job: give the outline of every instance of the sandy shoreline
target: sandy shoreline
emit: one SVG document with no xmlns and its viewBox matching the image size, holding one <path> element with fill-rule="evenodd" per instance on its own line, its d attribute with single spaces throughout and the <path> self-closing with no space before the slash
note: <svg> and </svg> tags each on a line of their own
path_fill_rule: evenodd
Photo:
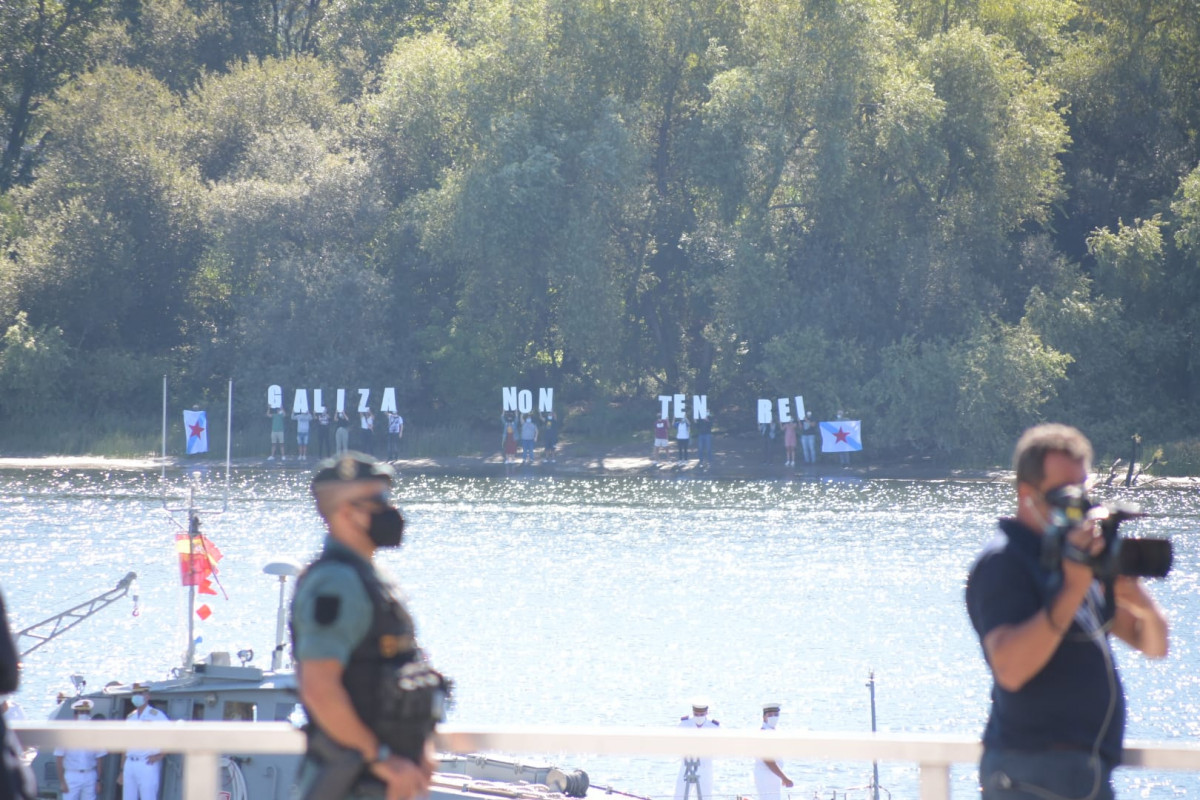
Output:
<svg viewBox="0 0 1200 800">
<path fill-rule="evenodd" d="M 567 476 L 685 478 L 770 480 L 843 479 L 947 480 L 958 481 L 1011 481 L 1011 472 L 1005 469 L 956 469 L 929 463 L 853 464 L 845 469 L 833 463 L 793 467 L 762 461 L 760 452 L 719 452 L 711 469 L 701 469 L 694 458 L 683 464 L 675 461 L 654 462 L 648 457 L 615 450 L 586 452 L 583 448 L 567 446 L 553 463 L 542 463 L 540 457 L 533 466 L 505 465 L 499 454 L 434 458 L 403 458 L 390 462 L 400 475 L 451 475 L 472 477 L 535 476 Z M 48 455 L 44 456 L 0 458 L 0 470 L 107 470 L 154 471 L 164 468 L 162 457 L 126 458 Z M 233 458 L 232 467 L 237 470 L 312 471 L 318 459 L 300 461 L 293 457 L 283 462 L 257 458 Z M 1200 489 L 1200 477 L 1159 477 L 1142 475 L 1135 488 Z M 223 458 L 169 457 L 164 461 L 168 471 L 197 467 L 214 470 L 224 469 Z M 1112 485 L 1120 486 L 1124 474 L 1115 477 Z M 1106 473 L 1095 476 L 1101 484 L 1109 477 Z"/>
</svg>

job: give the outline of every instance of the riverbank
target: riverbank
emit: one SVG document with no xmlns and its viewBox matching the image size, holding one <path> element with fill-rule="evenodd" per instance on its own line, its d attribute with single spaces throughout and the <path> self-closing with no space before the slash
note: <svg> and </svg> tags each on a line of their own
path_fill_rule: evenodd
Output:
<svg viewBox="0 0 1200 800">
<path fill-rule="evenodd" d="M 821 454 L 816 465 L 786 466 L 782 447 L 774 444 L 764 453 L 760 438 L 727 436 L 716 439 L 712 467 L 701 468 L 693 453 L 685 463 L 674 459 L 675 447 L 671 448 L 672 457 L 654 461 L 643 443 L 612 445 L 563 440 L 552 463 L 544 462 L 540 448 L 532 465 L 504 464 L 501 452 L 441 457 L 399 458 L 390 462 L 400 475 L 436 474 L 481 477 L 520 476 L 639 476 L 661 478 L 692 478 L 769 480 L 853 478 L 876 479 L 1008 481 L 1012 473 L 1006 468 L 957 468 L 926 458 L 883 460 L 853 452 L 848 466 L 840 465 L 835 454 Z M 149 454 L 143 458 L 110 458 L 95 456 L 43 456 L 0 459 L 0 469 L 102 469 L 144 471 L 162 469 L 163 459 Z M 312 471 L 319 459 L 300 460 L 293 455 L 282 461 L 262 458 L 236 458 L 231 461 L 235 468 L 289 471 Z M 1135 484 L 1137 488 L 1200 488 L 1200 478 L 1141 475 Z M 167 457 L 166 465 L 173 469 L 197 466 L 215 470 L 224 466 L 224 459 L 213 453 L 197 457 Z M 1113 472 L 1096 473 L 1097 482 L 1120 486 L 1125 479 L 1124 469 Z"/>
</svg>

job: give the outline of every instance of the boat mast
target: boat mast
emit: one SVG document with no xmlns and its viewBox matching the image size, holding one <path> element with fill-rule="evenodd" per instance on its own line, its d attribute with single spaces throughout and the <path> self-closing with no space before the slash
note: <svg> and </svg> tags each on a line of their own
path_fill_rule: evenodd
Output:
<svg viewBox="0 0 1200 800">
<path fill-rule="evenodd" d="M 199 519 L 201 511 L 207 514 L 221 514 L 227 512 L 229 501 L 231 461 L 232 400 L 233 380 L 228 382 L 226 469 L 224 498 L 220 509 L 198 509 L 195 504 L 195 483 L 194 475 L 188 486 L 188 502 L 186 506 L 173 508 L 168 505 L 166 493 L 167 424 L 167 375 L 163 377 L 162 467 L 163 507 L 175 524 L 184 527 L 175 518 L 174 513 L 185 512 L 187 517 L 186 527 L 188 544 L 186 553 L 190 570 L 196 544 L 201 541 Z M 182 668 L 185 673 L 193 671 L 196 651 L 195 630 L 195 604 L 196 586 L 189 583 L 187 607 L 187 643 L 183 658 Z M 177 555 L 183 555 L 177 546 Z"/>
<path fill-rule="evenodd" d="M 191 670 L 194 664 L 196 647 L 194 618 L 195 610 L 195 594 L 196 588 L 193 582 L 189 581 L 188 589 L 187 630 L 187 644 L 182 667 L 186 670 Z M 195 542 L 200 534 L 199 525 L 199 518 L 193 502 L 194 498 L 194 486 L 189 486 L 188 524 L 188 559 L 189 570 L 192 569 Z"/>
</svg>

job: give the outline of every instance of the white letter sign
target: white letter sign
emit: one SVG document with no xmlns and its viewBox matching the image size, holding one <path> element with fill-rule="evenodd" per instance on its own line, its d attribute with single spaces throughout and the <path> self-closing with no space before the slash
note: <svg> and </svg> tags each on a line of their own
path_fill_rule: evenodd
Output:
<svg viewBox="0 0 1200 800">
<path fill-rule="evenodd" d="M 369 411 L 368 401 L 370 390 L 369 388 L 360 388 L 358 390 L 360 397 L 358 408 L 358 413 L 363 413 Z"/>
<path fill-rule="evenodd" d="M 657 398 L 660 403 L 660 418 L 669 419 L 669 405 L 672 399 L 671 395 L 661 395 Z"/>
<path fill-rule="evenodd" d="M 309 409 L 307 391 L 306 389 L 298 389 L 295 391 L 292 414 L 307 413 Z"/>
<path fill-rule="evenodd" d="M 384 388 L 383 399 L 380 408 L 381 413 L 397 413 L 397 410 L 394 387 Z"/>
<path fill-rule="evenodd" d="M 770 424 L 772 421 L 772 405 L 769 399 L 760 398 L 757 402 L 757 408 L 758 424 Z"/>
<path fill-rule="evenodd" d="M 282 388 L 278 385 L 272 385 L 268 387 L 267 393 L 268 405 L 271 408 L 282 408 Z"/>
</svg>

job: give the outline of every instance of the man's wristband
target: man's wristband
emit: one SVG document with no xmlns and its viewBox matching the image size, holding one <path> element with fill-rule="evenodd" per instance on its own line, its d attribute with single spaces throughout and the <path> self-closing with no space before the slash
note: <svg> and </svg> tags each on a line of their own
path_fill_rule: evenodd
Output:
<svg viewBox="0 0 1200 800">
<path fill-rule="evenodd" d="M 385 744 L 381 743 L 377 749 L 374 757 L 367 762 L 370 765 L 386 761 L 392 755 L 390 748 Z"/>
<path fill-rule="evenodd" d="M 1052 631 L 1059 635 L 1065 635 L 1067 628 L 1059 628 L 1054 622 L 1050 608 L 1046 607 L 1044 611 L 1048 624 Z"/>
</svg>

